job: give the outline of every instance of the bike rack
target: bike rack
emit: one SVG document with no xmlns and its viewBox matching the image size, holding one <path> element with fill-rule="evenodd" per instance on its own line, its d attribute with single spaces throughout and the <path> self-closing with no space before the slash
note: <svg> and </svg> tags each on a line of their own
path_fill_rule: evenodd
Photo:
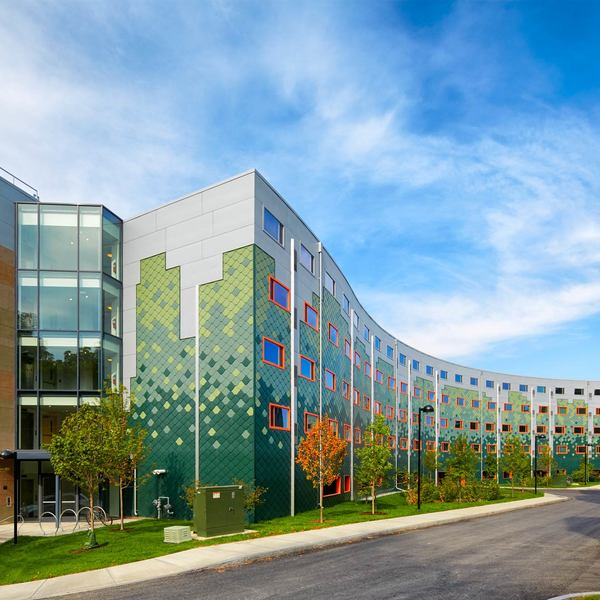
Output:
<svg viewBox="0 0 600 600">
<path fill-rule="evenodd" d="M 92 514 L 92 519 L 93 517 L 95 523 L 99 523 L 104 526 L 107 526 L 108 517 L 106 513 L 102 507 L 98 506 L 94 506 L 94 514 Z M 77 513 L 77 523 L 79 523 L 81 519 L 81 513 L 84 511 L 91 512 L 89 506 L 83 506 Z M 91 521 L 88 517 L 86 519 L 89 530 L 91 527 Z M 96 513 L 100 514 L 100 518 L 97 517 Z M 66 510 L 71 510 L 70 508 Z"/>
<path fill-rule="evenodd" d="M 42 519 L 47 516 L 49 516 L 53 517 L 55 525 L 54 534 L 52 535 L 56 535 L 58 531 L 59 527 L 58 519 L 56 515 L 52 512 L 51 511 L 47 511 L 43 513 L 42 513 L 39 519 L 38 524 L 43 535 L 45 536 L 48 534 L 46 530 L 42 527 Z"/>
<path fill-rule="evenodd" d="M 23 516 L 19 513 L 17 517 L 17 531 L 19 531 L 22 526 L 25 522 Z M 6 521 L 10 522 L 14 522 L 14 520 L 13 516 L 9 516 L 2 519 L 0 521 L 0 525 L 1 525 Z"/>
<path fill-rule="evenodd" d="M 63 525 L 64 521 L 63 518 L 65 515 L 72 514 L 75 518 L 75 522 L 74 526 L 69 533 L 74 533 L 78 528 L 80 523 L 78 513 L 73 509 L 66 509 L 61 512 L 59 521 L 60 523 L 60 530 L 65 532 Z"/>
</svg>

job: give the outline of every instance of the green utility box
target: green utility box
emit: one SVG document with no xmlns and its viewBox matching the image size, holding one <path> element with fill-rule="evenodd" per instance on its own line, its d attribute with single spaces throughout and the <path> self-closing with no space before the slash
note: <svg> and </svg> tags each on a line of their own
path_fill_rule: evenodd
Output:
<svg viewBox="0 0 600 600">
<path fill-rule="evenodd" d="M 242 486 L 234 485 L 227 486 L 213 486 L 201 487 L 195 495 L 193 508 L 194 516 L 194 529 L 197 535 L 203 537 L 209 537 L 244 532 L 245 526 L 244 491 Z"/>
</svg>

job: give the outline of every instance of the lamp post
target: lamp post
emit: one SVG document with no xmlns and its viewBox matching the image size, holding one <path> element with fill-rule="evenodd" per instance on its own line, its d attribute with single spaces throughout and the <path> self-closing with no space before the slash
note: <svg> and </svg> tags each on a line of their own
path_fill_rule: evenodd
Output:
<svg viewBox="0 0 600 600">
<path fill-rule="evenodd" d="M 422 406 L 418 410 L 418 461 L 417 498 L 418 502 L 417 507 L 419 511 L 421 507 L 421 453 L 422 449 L 421 434 L 421 413 L 431 413 L 435 410 L 433 406 L 429 405 Z"/>
<path fill-rule="evenodd" d="M 20 465 L 17 459 L 17 452 L 6 449 L 0 452 L 0 459 L 8 460 L 13 459 L 14 460 L 13 467 L 13 484 L 14 488 L 13 493 L 13 521 L 14 519 L 13 528 L 13 544 L 17 544 L 18 532 L 18 514 L 20 501 L 18 491 L 19 477 L 20 479 L 19 470 Z"/>
<path fill-rule="evenodd" d="M 589 444 L 586 440 L 585 449 L 585 455 L 584 462 L 585 460 L 584 467 L 584 485 L 587 485 L 588 481 L 588 473 L 587 475 L 588 469 L 588 448 L 592 446 L 593 445 Z"/>
<path fill-rule="evenodd" d="M 547 440 L 545 435 L 538 435 L 536 434 L 534 438 L 535 441 L 534 446 L 534 492 L 537 496 L 537 469 L 538 447 L 538 441 L 542 440 L 543 441 Z"/>
</svg>

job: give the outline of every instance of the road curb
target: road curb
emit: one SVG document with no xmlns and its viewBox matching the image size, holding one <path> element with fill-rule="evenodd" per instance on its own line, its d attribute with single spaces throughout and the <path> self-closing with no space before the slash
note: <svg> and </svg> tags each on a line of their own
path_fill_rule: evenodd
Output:
<svg viewBox="0 0 600 600">
<path fill-rule="evenodd" d="M 549 600 L 565 600 L 575 598 L 584 598 L 588 596 L 596 595 L 600 595 L 600 591 L 594 591 L 596 592 L 589 591 L 591 592 L 582 592 L 569 594 L 558 596 L 548 599 Z"/>
<path fill-rule="evenodd" d="M 482 506 L 461 508 L 451 510 L 342 525 L 326 528 L 259 538 L 191 549 L 131 563 L 35 581 L 0 586 L 0 597 L 4 600 L 37 600 L 145 582 L 153 579 L 179 575 L 183 573 L 207 570 L 222 567 L 232 567 L 263 559 L 296 555 L 311 550 L 321 550 L 360 541 L 472 520 L 530 508 L 537 508 L 565 501 L 570 498 L 547 494 L 543 497 Z"/>
</svg>

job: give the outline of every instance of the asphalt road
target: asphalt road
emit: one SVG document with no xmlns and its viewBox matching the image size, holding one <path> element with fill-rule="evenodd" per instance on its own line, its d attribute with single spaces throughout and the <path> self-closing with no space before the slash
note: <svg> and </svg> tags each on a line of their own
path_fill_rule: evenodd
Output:
<svg viewBox="0 0 600 600">
<path fill-rule="evenodd" d="M 540 600 L 567 593 L 600 589 L 600 491 L 567 491 L 570 501 L 539 508 L 516 511 L 497 516 L 363 541 L 339 547 L 215 570 L 194 572 L 135 585 L 107 589 L 97 592 L 68 596 L 69 600 L 156 600 L 161 599 L 194 600 L 198 599 L 223 600 L 293 599 L 312 600 L 362 599 L 459 600 Z"/>
</svg>

